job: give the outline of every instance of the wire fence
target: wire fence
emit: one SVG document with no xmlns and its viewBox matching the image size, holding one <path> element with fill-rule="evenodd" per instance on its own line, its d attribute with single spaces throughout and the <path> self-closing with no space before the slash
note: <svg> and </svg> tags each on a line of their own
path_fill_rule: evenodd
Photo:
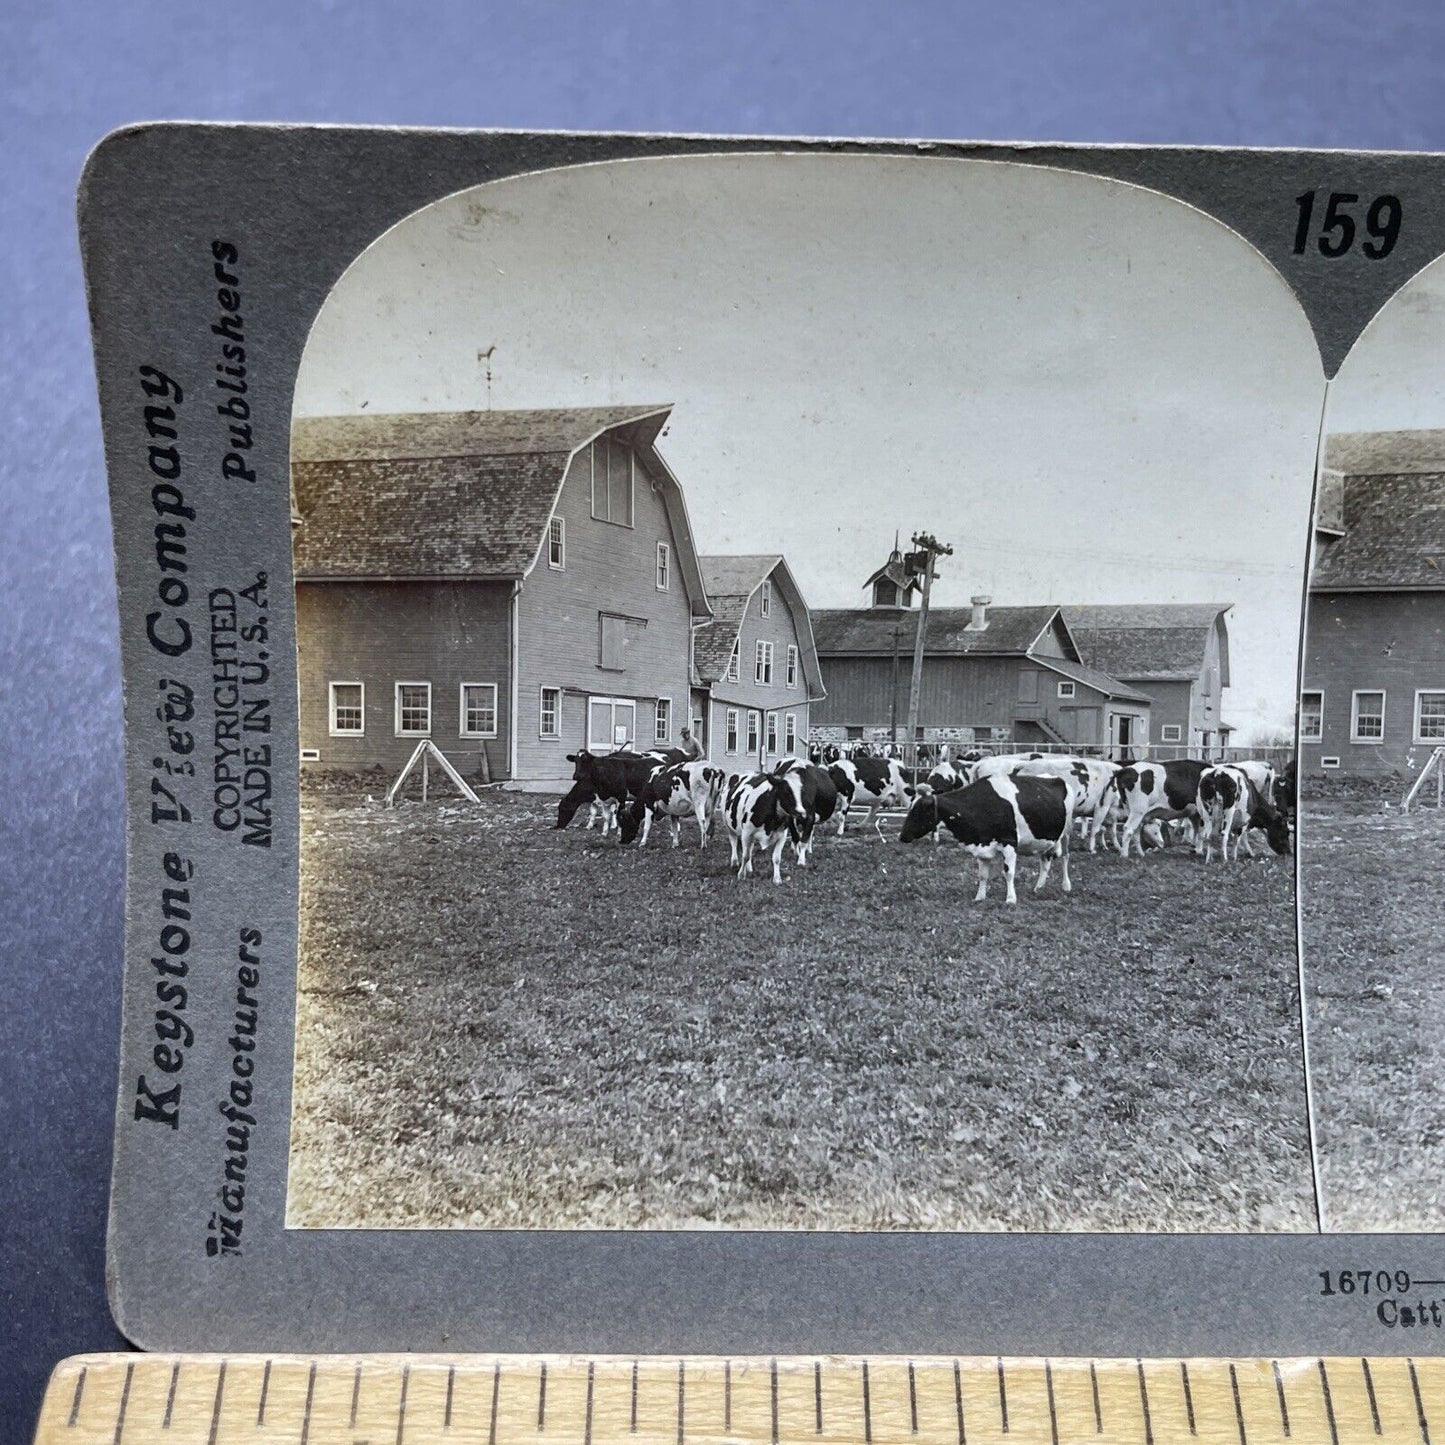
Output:
<svg viewBox="0 0 1445 1445">
<path fill-rule="evenodd" d="M 1148 743 L 1138 747 L 1062 744 L 944 744 L 929 742 L 894 742 L 852 741 L 840 743 L 813 743 L 813 751 L 830 754 L 835 747 L 843 758 L 870 756 L 894 758 L 908 770 L 933 766 L 947 758 L 956 761 L 1000 755 L 1061 755 L 1104 758 L 1116 762 L 1164 762 L 1186 758 L 1212 763 L 1232 763 L 1247 760 L 1265 761 L 1281 772 L 1295 757 L 1293 746 L 1247 747 Z"/>
</svg>

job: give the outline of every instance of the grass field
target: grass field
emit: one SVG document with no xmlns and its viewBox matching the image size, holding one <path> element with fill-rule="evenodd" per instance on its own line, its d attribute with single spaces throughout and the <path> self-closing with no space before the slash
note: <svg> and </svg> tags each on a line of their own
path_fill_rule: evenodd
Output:
<svg viewBox="0 0 1445 1445">
<path fill-rule="evenodd" d="M 784 884 L 732 878 L 723 837 L 701 854 L 691 822 L 677 852 L 658 831 L 646 852 L 553 826 L 554 800 L 510 794 L 384 811 L 354 794 L 308 792 L 304 799 L 298 1051 L 288 1222 L 294 1226 L 1294 1230 L 1315 1228 L 1298 1023 L 1290 861 L 1274 857 L 1207 869 L 1182 847 L 1125 865 L 1116 855 L 1076 856 L 1073 897 L 1030 894 L 1035 864 L 1020 866 L 1020 904 L 972 903 L 976 866 L 954 844 L 902 846 L 861 834 L 821 838 L 808 871 L 786 859 Z"/>
<path fill-rule="evenodd" d="M 1374 801 L 1307 802 L 1300 829 L 1309 842 L 1302 859 L 1302 898 L 1313 1077 L 1326 1222 L 1331 1230 L 1362 1232 L 1445 1228 L 1445 1071 L 1440 1067 L 1445 1028 L 1445 974 L 1440 965 L 1445 932 L 1445 814 L 1430 806 L 1408 815 Z"/>
</svg>

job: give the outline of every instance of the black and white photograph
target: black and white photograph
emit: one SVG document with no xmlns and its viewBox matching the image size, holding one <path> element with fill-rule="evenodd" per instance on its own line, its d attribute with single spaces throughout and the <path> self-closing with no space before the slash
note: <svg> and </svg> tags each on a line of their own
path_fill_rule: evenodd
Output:
<svg viewBox="0 0 1445 1445">
<path fill-rule="evenodd" d="M 1441 1070 L 1445 994 L 1438 964 L 1445 917 L 1445 566 L 1445 269 L 1438 261 L 1402 288 L 1362 334 L 1331 386 L 1313 545 L 1300 716 L 1301 896 L 1313 1082 L 1326 1227 L 1339 1232 L 1432 1231 L 1445 1227 L 1445 1084 Z"/>
<path fill-rule="evenodd" d="M 1325 382 L 1310 325 L 1281 276 L 1231 229 L 1177 201 L 1121 182 L 998 161 L 765 153 L 619 161 L 523 175 L 447 196 L 379 236 L 339 279 L 313 324 L 295 389 L 290 467 L 302 787 L 300 948 L 287 1226 L 298 1229 L 645 1229 L 1286 1232 L 1317 1229 L 1296 937 L 1294 749 L 1302 601 Z"/>
</svg>

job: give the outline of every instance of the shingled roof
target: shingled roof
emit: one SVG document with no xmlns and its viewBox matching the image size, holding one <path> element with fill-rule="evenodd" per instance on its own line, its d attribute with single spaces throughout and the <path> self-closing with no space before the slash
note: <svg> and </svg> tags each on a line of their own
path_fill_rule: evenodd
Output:
<svg viewBox="0 0 1445 1445">
<path fill-rule="evenodd" d="M 925 640 L 925 653 L 948 655 L 979 654 L 1025 655 L 1060 609 L 1050 606 L 988 608 L 986 629 L 970 630 L 971 608 L 931 608 Z M 895 625 L 900 631 L 899 647 L 906 652 L 912 649 L 920 612 L 871 609 L 822 609 L 813 611 L 813 628 L 820 655 L 890 656 L 895 646 L 893 634 Z"/>
<path fill-rule="evenodd" d="M 1203 668 L 1210 632 L 1232 603 L 1152 604 L 1065 607 L 1064 617 L 1086 665 L 1130 682 L 1198 679 Z M 1221 650 L 1221 684 L 1229 686 L 1228 654 L 1226 645 Z"/>
<path fill-rule="evenodd" d="M 571 457 L 603 432 L 615 432 L 634 447 L 659 484 L 679 543 L 679 560 L 696 614 L 707 612 L 682 491 L 653 445 L 671 407 L 613 407 L 513 411 L 374 414 L 296 418 L 292 430 L 292 488 L 296 517 L 293 552 L 297 580 L 376 579 L 512 579 L 524 577 L 535 564 Z"/>
<path fill-rule="evenodd" d="M 1327 438 L 1326 468 L 1343 476 L 1339 523 L 1344 535 L 1322 547 L 1311 578 L 1311 591 L 1392 591 L 1445 590 L 1445 430 L 1409 432 L 1343 433 Z"/>
<path fill-rule="evenodd" d="M 1034 661 L 1055 671 L 1064 677 L 1081 683 L 1108 697 L 1147 704 L 1153 701 L 1151 697 L 1130 687 L 1104 672 L 1072 661 L 1043 654 L 1033 654 Z"/>
<path fill-rule="evenodd" d="M 765 579 L 773 576 L 781 598 L 789 606 L 799 638 L 800 655 L 811 701 L 826 697 L 816 651 L 810 611 L 784 558 L 779 554 L 701 555 L 699 561 L 712 613 L 712 622 L 694 629 L 694 668 L 701 682 L 716 683 L 723 679 L 751 597 Z"/>
</svg>

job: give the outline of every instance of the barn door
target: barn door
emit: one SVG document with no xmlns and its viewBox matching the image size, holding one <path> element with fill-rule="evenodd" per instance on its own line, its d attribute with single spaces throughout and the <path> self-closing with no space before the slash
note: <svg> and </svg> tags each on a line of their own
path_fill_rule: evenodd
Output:
<svg viewBox="0 0 1445 1445">
<path fill-rule="evenodd" d="M 607 753 L 634 742 L 636 737 L 636 703 L 631 699 L 589 698 L 588 709 L 588 751 Z"/>
</svg>

